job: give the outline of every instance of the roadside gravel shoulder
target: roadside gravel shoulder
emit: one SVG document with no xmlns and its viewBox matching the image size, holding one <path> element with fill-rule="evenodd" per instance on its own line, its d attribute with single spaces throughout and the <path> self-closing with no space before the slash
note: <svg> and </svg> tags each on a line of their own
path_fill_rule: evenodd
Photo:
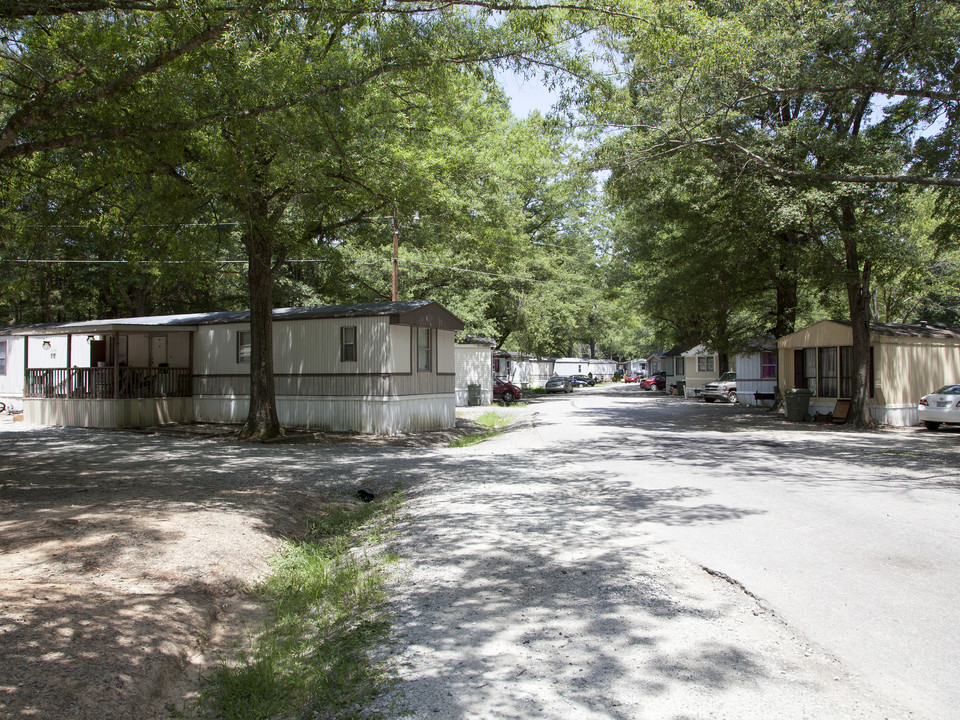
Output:
<svg viewBox="0 0 960 720">
<path fill-rule="evenodd" d="M 690 563 L 636 525 L 634 514 L 618 507 L 616 497 L 572 458 L 561 465 L 538 463 L 537 454 L 556 442 L 557 426 L 538 423 L 535 408 L 515 413 L 527 422 L 477 447 L 445 451 L 434 476 L 417 485 L 406 506 L 407 519 L 394 547 L 405 561 L 393 585 L 396 632 L 393 661 L 401 682 L 396 692 L 381 703 L 389 717 L 434 718 L 793 718 L 864 719 L 913 716 L 882 697 L 781 621 L 761 602 L 727 579 Z"/>
</svg>

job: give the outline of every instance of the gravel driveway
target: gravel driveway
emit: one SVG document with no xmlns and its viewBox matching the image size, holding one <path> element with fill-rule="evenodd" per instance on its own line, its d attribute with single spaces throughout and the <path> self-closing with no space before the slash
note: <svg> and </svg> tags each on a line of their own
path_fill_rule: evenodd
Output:
<svg viewBox="0 0 960 720">
<path fill-rule="evenodd" d="M 397 548 L 407 560 L 406 572 L 396 584 L 397 666 L 404 684 L 392 701 L 414 718 L 835 718 L 916 718 L 782 622 L 773 611 L 729 579 L 692 564 L 644 529 L 638 517 L 652 512 L 664 519 L 690 512 L 674 504 L 703 493 L 684 487 L 648 491 L 639 498 L 603 476 L 596 463 L 578 462 L 577 443 L 593 440 L 575 428 L 571 435 L 555 417 L 545 424 L 543 405 L 514 411 L 529 423 L 473 449 L 450 450 L 422 460 L 419 482 L 407 507 L 410 516 Z M 731 509 L 709 504 L 696 511 L 703 522 L 731 518 Z M 652 458 L 649 451 L 638 447 L 636 454 Z"/>
</svg>

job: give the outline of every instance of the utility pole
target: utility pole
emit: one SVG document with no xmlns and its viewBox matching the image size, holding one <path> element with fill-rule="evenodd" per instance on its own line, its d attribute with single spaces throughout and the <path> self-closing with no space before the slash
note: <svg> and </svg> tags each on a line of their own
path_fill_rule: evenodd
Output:
<svg viewBox="0 0 960 720">
<path fill-rule="evenodd" d="M 398 240 L 399 230 L 397 209 L 395 205 L 393 212 L 393 238 L 392 261 L 392 301 L 397 302 L 399 298 L 398 259 L 399 238 Z"/>
</svg>

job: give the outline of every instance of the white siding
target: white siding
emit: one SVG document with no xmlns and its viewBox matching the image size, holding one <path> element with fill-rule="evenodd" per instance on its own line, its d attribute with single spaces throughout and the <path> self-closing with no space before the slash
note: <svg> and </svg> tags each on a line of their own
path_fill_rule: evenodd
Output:
<svg viewBox="0 0 960 720">
<path fill-rule="evenodd" d="M 91 428 L 140 427 L 179 422 L 190 422 L 194 419 L 192 399 L 188 398 L 168 398 L 108 400 L 87 400 L 52 398 L 29 398 L 24 401 L 24 419 L 27 423 L 48 426 L 84 427 Z"/>
<path fill-rule="evenodd" d="M 551 359 L 531 359 L 518 361 L 514 365 L 514 371 L 510 381 L 522 388 L 543 386 L 549 378 L 555 375 L 555 361 Z"/>
<path fill-rule="evenodd" d="M 390 334 L 388 317 L 357 317 L 273 322 L 274 370 L 277 374 L 342 374 L 375 373 L 387 371 Z M 198 374 L 236 374 L 249 372 L 249 363 L 237 363 L 237 334 L 241 331 L 249 331 L 249 323 L 202 326 L 197 334 L 195 370 Z M 352 326 L 357 328 L 357 361 L 340 361 L 340 327 Z"/>
<path fill-rule="evenodd" d="M 127 365 L 130 367 L 148 367 L 150 356 L 150 345 L 149 336 L 144 334 L 128 335 L 127 344 Z"/>
<path fill-rule="evenodd" d="M 10 408 L 21 409 L 24 389 L 24 373 L 23 360 L 24 338 L 20 336 L 1 336 L 0 342 L 6 342 L 6 351 L 5 374 L 0 375 L 0 401 Z"/>
<path fill-rule="evenodd" d="M 560 358 L 555 360 L 554 367 L 556 374 L 564 376 L 575 374 L 588 374 L 590 360 L 579 358 Z"/>
<path fill-rule="evenodd" d="M 455 350 L 456 374 L 456 405 L 462 407 L 468 405 L 468 385 L 475 384 L 481 386 L 481 404 L 492 404 L 492 348 L 485 345 L 456 345 Z"/>
<path fill-rule="evenodd" d="M 67 335 L 42 337 L 38 336 L 26 338 L 28 346 L 28 362 L 30 368 L 45 369 L 66 367 L 66 357 Z M 44 348 L 44 342 L 50 343 Z"/>
<path fill-rule="evenodd" d="M 436 330 L 437 359 L 436 372 L 441 373 L 456 373 L 455 350 L 455 332 L 451 331 Z"/>
<path fill-rule="evenodd" d="M 390 362 L 389 371 L 396 373 L 410 373 L 412 368 L 412 359 L 413 349 L 411 343 L 411 327 L 403 325 L 392 325 L 390 328 Z"/>
<path fill-rule="evenodd" d="M 754 394 L 758 392 L 767 393 L 774 393 L 777 383 L 777 378 L 761 379 L 762 354 L 758 352 L 736 355 L 737 379 L 737 391 L 739 403 L 750 405 L 772 406 L 773 400 L 757 400 Z"/>
<path fill-rule="evenodd" d="M 455 402 L 453 394 L 430 396 L 405 396 L 401 398 L 288 397 L 278 397 L 277 402 L 278 415 L 282 425 L 306 430 L 355 432 L 388 435 L 451 428 L 455 426 Z M 204 397 L 194 399 L 194 413 L 197 422 L 222 422 L 243 423 L 247 417 L 249 402 L 247 397 L 227 398 Z"/>
<path fill-rule="evenodd" d="M 613 360 L 593 359 L 589 361 L 589 368 L 588 373 L 592 373 L 595 378 L 606 380 L 610 380 L 616 371 L 617 367 L 617 363 Z M 645 361 L 642 361 L 644 369 L 646 365 Z"/>
</svg>

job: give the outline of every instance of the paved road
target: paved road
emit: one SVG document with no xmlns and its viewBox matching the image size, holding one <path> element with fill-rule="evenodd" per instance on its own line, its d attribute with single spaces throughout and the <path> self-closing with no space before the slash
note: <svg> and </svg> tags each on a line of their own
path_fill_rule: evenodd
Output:
<svg viewBox="0 0 960 720">
<path fill-rule="evenodd" d="M 632 387 L 619 386 L 537 405 L 537 427 L 554 461 L 564 458 L 579 464 L 585 477 L 595 478 L 618 508 L 634 513 L 637 528 L 650 533 L 697 564 L 729 576 L 759 598 L 789 624 L 883 692 L 925 718 L 960 718 L 960 634 L 960 431 L 929 433 L 915 429 L 864 433 L 841 428 L 787 423 L 757 410 L 656 397 Z"/>
</svg>

